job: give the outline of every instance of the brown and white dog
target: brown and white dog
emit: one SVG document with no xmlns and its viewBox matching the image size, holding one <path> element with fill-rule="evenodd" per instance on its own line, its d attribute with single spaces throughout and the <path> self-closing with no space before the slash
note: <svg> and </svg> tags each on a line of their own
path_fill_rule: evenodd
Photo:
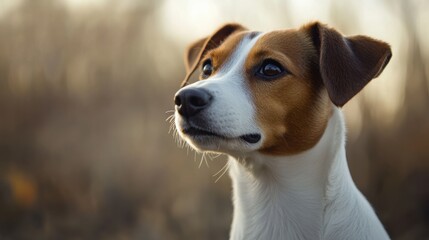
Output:
<svg viewBox="0 0 429 240">
<path fill-rule="evenodd" d="M 188 73 L 180 89 L 175 96 L 175 125 L 181 137 L 197 151 L 225 153 L 229 156 L 229 171 L 233 184 L 234 214 L 230 238 L 235 240 L 244 239 L 389 239 L 388 235 L 368 202 L 356 187 L 349 172 L 345 150 L 345 133 L 344 120 L 340 109 L 372 79 L 378 76 L 390 60 L 391 52 L 389 44 L 364 36 L 345 37 L 337 31 L 315 21 L 300 28 L 261 33 L 247 30 L 239 24 L 226 24 L 210 36 L 193 43 L 187 51 L 185 59 Z M 197 68 L 201 69 L 200 81 L 187 85 L 188 79 Z"/>
</svg>

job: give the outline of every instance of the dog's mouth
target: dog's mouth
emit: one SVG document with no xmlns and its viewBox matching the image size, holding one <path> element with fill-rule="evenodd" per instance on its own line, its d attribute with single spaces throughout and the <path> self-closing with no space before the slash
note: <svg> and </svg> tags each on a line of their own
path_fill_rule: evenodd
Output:
<svg viewBox="0 0 429 240">
<path fill-rule="evenodd" d="M 193 127 L 189 127 L 187 128 L 182 130 L 183 133 L 189 136 L 194 137 L 204 137 L 204 136 L 208 137 L 212 137 L 219 138 L 225 140 L 239 139 L 251 144 L 255 144 L 261 140 L 261 134 L 257 133 L 255 133 L 247 134 L 236 137 L 229 137 L 218 133 Z"/>
</svg>

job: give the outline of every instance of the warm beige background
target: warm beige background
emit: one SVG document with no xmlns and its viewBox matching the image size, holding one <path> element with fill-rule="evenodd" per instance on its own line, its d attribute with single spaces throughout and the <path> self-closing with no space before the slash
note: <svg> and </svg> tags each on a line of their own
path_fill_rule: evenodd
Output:
<svg viewBox="0 0 429 240">
<path fill-rule="evenodd" d="M 184 76 L 182 53 L 188 43 L 211 32 L 225 21 L 236 21 L 256 30 L 296 27 L 309 21 L 319 19 L 347 34 L 366 34 L 387 41 L 392 45 L 393 57 L 383 74 L 345 107 L 349 130 L 348 153 L 351 170 L 355 181 L 372 203 L 393 239 L 429 239 L 429 40 L 429 2 L 425 0 L 304 1 L 188 0 L 141 1 L 87 0 L 0 0 L 0 239 L 226 239 L 232 214 L 230 181 L 227 174 L 216 183 L 214 175 L 225 163 L 224 156 L 208 161 L 209 167 L 203 162 L 199 168 L 201 156 L 176 146 L 165 120 L 173 108 L 173 96 Z"/>
</svg>

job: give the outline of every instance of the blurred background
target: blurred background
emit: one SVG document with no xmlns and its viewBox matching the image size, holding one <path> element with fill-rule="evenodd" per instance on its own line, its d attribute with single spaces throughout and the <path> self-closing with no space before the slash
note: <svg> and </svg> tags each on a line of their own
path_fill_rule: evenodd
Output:
<svg viewBox="0 0 429 240">
<path fill-rule="evenodd" d="M 354 180 L 373 205 L 390 235 L 395 239 L 429 239 L 429 40 L 429 0 L 368 0 L 358 1 L 308 0 L 238 1 L 218 0 L 0 0 L 0 239 L 227 239 L 232 215 L 230 179 L 226 174 L 215 183 L 217 176 L 212 176 L 226 164 L 223 156 L 203 163 L 200 155 L 178 147 L 169 131 L 170 124 L 166 120 L 173 108 L 173 96 L 185 74 L 182 56 L 187 44 L 210 33 L 221 24 L 232 21 L 241 23 L 253 30 L 267 30 L 296 27 L 313 20 L 325 22 L 347 35 L 365 34 L 391 43 L 393 58 L 381 76 L 372 82 L 355 98 L 344 107 L 348 126 L 348 160 Z"/>
</svg>

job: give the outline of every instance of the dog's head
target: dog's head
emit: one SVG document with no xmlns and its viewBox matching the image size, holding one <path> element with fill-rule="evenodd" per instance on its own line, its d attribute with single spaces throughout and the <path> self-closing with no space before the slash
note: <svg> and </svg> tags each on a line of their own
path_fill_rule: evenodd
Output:
<svg viewBox="0 0 429 240">
<path fill-rule="evenodd" d="M 175 122 L 179 135 L 197 150 L 221 152 L 235 155 L 255 151 L 275 155 L 285 155 L 298 153 L 307 150 L 316 144 L 321 137 L 331 115 L 332 108 L 336 106 L 341 107 L 355 95 L 372 79 L 378 76 L 390 60 L 391 52 L 389 44 L 364 36 L 345 37 L 335 30 L 319 23 L 315 22 L 296 29 L 283 30 L 264 33 L 249 31 L 239 24 L 228 24 L 222 27 L 211 35 L 196 42 L 189 47 L 186 53 L 185 60 L 188 74 L 174 99 L 176 107 Z M 200 80 L 187 86 L 188 79 L 196 69 L 201 69 Z"/>
</svg>

